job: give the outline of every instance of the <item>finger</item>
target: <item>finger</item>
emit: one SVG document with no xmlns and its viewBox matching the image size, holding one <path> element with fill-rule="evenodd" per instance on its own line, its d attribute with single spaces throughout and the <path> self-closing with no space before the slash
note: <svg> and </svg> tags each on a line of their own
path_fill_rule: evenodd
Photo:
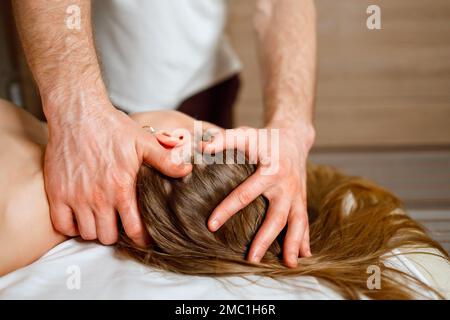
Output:
<svg viewBox="0 0 450 320">
<path fill-rule="evenodd" d="M 300 256 L 304 257 L 308 257 L 312 256 L 311 250 L 310 247 L 310 231 L 309 224 L 310 223 L 306 222 L 306 226 L 304 235 L 303 240 L 300 247 Z"/>
<path fill-rule="evenodd" d="M 150 165 L 157 170 L 166 175 L 175 178 L 180 177 L 184 177 L 192 171 L 192 165 L 183 161 L 180 163 L 175 162 L 173 156 L 175 155 L 173 149 L 167 149 L 160 145 L 160 144 L 153 135 L 149 134 L 143 134 L 144 138 L 140 142 L 140 148 L 142 149 L 143 161 Z"/>
<path fill-rule="evenodd" d="M 208 221 L 208 227 L 211 232 L 218 230 L 227 220 L 240 210 L 244 208 L 264 192 L 267 186 L 267 177 L 260 175 L 256 172 L 243 182 L 235 189 L 215 208 Z"/>
<path fill-rule="evenodd" d="M 118 233 L 117 218 L 116 213 L 114 209 L 110 210 L 105 210 L 101 212 L 96 212 L 95 217 L 97 235 L 98 239 L 102 244 L 106 245 L 110 245 L 116 243 L 118 239 Z"/>
<path fill-rule="evenodd" d="M 290 201 L 283 199 L 277 199 L 279 200 L 274 200 L 270 203 L 268 211 L 263 223 L 257 233 L 251 245 L 248 255 L 249 261 L 256 263 L 260 262 L 267 250 L 283 229 L 285 227 L 290 207 Z"/>
<path fill-rule="evenodd" d="M 288 225 L 286 235 L 284 240 L 283 249 L 283 255 L 285 263 L 288 267 L 292 268 L 297 267 L 300 248 L 300 246 L 304 237 L 305 229 L 305 219 L 302 215 L 302 211 L 297 211 L 297 209 L 293 206 L 289 215 L 288 221 Z"/>
<path fill-rule="evenodd" d="M 78 229 L 74 220 L 74 216 L 72 210 L 69 206 L 65 205 L 54 205 L 50 204 L 50 212 L 52 223 L 56 231 L 60 232 L 61 234 L 72 237 L 78 236 Z"/>
<path fill-rule="evenodd" d="M 78 229 L 81 237 L 85 240 L 93 240 L 97 239 L 96 224 L 94 216 L 91 210 L 90 210 L 86 208 L 84 209 L 75 211 L 75 215 L 77 222 Z"/>
<path fill-rule="evenodd" d="M 119 199 L 120 201 L 116 206 L 118 210 L 124 230 L 128 237 L 137 245 L 141 247 L 145 247 L 150 243 L 150 238 L 148 234 L 142 221 L 142 218 L 138 210 L 136 196 L 134 187 L 126 194 L 124 194 L 123 198 Z"/>
</svg>

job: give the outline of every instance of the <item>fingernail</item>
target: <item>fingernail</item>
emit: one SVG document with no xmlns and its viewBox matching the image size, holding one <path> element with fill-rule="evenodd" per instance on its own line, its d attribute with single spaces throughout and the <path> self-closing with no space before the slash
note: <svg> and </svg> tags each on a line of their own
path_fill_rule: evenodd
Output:
<svg viewBox="0 0 450 320">
<path fill-rule="evenodd" d="M 215 219 L 210 222 L 210 227 L 211 231 L 216 231 L 218 229 L 219 225 L 219 224 L 218 220 Z"/>
</svg>

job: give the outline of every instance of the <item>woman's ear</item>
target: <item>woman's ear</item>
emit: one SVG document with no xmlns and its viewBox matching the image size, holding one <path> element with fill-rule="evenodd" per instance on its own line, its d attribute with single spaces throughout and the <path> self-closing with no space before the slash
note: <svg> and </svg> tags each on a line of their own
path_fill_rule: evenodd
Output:
<svg viewBox="0 0 450 320">
<path fill-rule="evenodd" d="M 173 136 L 168 133 L 164 132 L 159 132 L 154 134 L 157 140 L 163 147 L 167 149 L 171 149 L 180 145 L 184 142 L 182 138 Z"/>
</svg>

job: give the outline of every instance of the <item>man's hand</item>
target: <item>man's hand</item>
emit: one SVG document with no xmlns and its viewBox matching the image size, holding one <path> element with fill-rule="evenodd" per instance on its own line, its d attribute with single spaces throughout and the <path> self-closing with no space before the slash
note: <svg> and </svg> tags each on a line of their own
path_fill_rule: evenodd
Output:
<svg viewBox="0 0 450 320">
<path fill-rule="evenodd" d="M 218 229 L 231 217 L 249 204 L 261 194 L 269 200 L 269 207 L 264 221 L 254 239 L 248 254 L 248 259 L 253 262 L 259 262 L 269 247 L 287 224 L 287 231 L 284 243 L 283 254 L 286 265 L 290 267 L 296 267 L 298 256 L 310 256 L 308 219 L 306 207 L 306 159 L 314 137 L 313 129 L 301 129 L 285 128 L 279 130 L 279 144 L 268 140 L 263 143 L 251 140 L 257 138 L 254 128 L 239 129 L 227 130 L 214 136 L 212 141 L 208 143 L 203 143 L 203 151 L 212 153 L 229 148 L 237 148 L 245 152 L 248 158 L 258 160 L 258 166 L 256 172 L 235 189 L 213 212 L 208 222 L 209 229 L 214 232 Z M 258 147 L 250 149 L 252 145 Z"/>
<path fill-rule="evenodd" d="M 148 242 L 148 236 L 143 226 L 138 210 L 135 189 L 136 175 L 143 161 L 167 175 L 177 177 L 186 175 L 191 169 L 191 165 L 175 165 L 171 160 L 169 151 L 161 146 L 153 135 L 141 128 L 125 114 L 115 109 L 107 102 L 101 103 L 97 101 L 93 108 L 78 108 L 78 112 L 71 112 L 77 108 L 73 105 L 63 117 L 53 116 L 49 118 L 49 141 L 45 154 L 44 172 L 45 176 L 45 184 L 50 206 L 51 217 L 56 230 L 68 236 L 74 236 L 80 234 L 83 239 L 90 240 L 97 239 L 104 244 L 114 244 L 118 237 L 117 219 L 119 214 L 126 234 L 137 244 L 143 246 Z M 80 110 L 90 110 L 84 113 Z"/>
<path fill-rule="evenodd" d="M 145 245 L 146 235 L 138 211 L 135 192 L 135 178 L 142 162 L 146 162 L 167 175 L 178 177 L 189 173 L 191 166 L 177 166 L 170 161 L 169 151 L 162 147 L 150 133 L 146 132 L 127 116 L 112 107 L 103 81 L 94 45 L 91 21 L 91 0 L 62 0 L 58 1 L 38 0 L 14 0 L 13 5 L 15 17 L 25 53 L 42 97 L 44 111 L 49 125 L 49 142 L 45 153 L 44 178 L 49 202 L 52 221 L 56 229 L 65 235 L 74 236 L 79 232 L 84 239 L 98 239 L 105 244 L 114 243 L 118 238 L 117 219 L 118 212 L 127 235 L 139 245 Z"/>
<path fill-rule="evenodd" d="M 287 232 L 284 244 L 284 261 L 290 267 L 296 267 L 299 253 L 304 256 L 310 255 L 308 222 L 306 208 L 306 161 L 308 153 L 314 141 L 313 114 L 315 90 L 316 42 L 316 14 L 313 0 L 257 0 L 254 22 L 257 46 L 261 69 L 265 110 L 266 128 L 280 128 L 280 132 L 278 150 L 272 150 L 271 144 L 259 144 L 257 152 L 259 163 L 257 171 L 243 183 L 218 206 L 209 221 L 210 230 L 215 230 L 240 209 L 244 207 L 261 194 L 269 199 L 269 207 L 266 218 L 251 246 L 249 253 L 250 260 L 258 263 L 269 246 L 287 223 Z M 260 158 L 268 152 L 279 151 L 279 163 L 273 163 L 271 158 Z M 219 139 L 212 142 L 210 149 L 227 147 Z M 263 171 L 269 171 L 274 164 L 279 166 L 273 175 L 263 175 Z M 216 228 L 214 220 L 218 222 Z M 242 132 L 235 135 L 241 136 Z"/>
</svg>

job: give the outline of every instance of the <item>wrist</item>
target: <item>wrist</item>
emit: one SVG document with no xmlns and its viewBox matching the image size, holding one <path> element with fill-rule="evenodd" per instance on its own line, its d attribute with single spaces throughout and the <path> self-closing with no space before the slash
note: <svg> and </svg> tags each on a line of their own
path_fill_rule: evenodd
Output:
<svg viewBox="0 0 450 320">
<path fill-rule="evenodd" d="M 60 123 L 66 119 L 71 121 L 75 121 L 91 114 L 102 112 L 110 108 L 113 108 L 108 97 L 106 90 L 101 86 L 94 85 L 90 86 L 86 85 L 76 86 L 67 84 L 63 86 L 57 86 L 51 90 L 47 90 L 41 93 L 43 110 L 49 124 L 56 122 Z"/>
<path fill-rule="evenodd" d="M 283 119 L 272 119 L 268 123 L 266 127 L 269 128 L 279 129 L 288 132 L 297 139 L 303 143 L 303 144 L 308 150 L 312 148 L 316 138 L 316 131 L 312 121 L 301 119 L 295 119 L 285 118 Z"/>
</svg>

